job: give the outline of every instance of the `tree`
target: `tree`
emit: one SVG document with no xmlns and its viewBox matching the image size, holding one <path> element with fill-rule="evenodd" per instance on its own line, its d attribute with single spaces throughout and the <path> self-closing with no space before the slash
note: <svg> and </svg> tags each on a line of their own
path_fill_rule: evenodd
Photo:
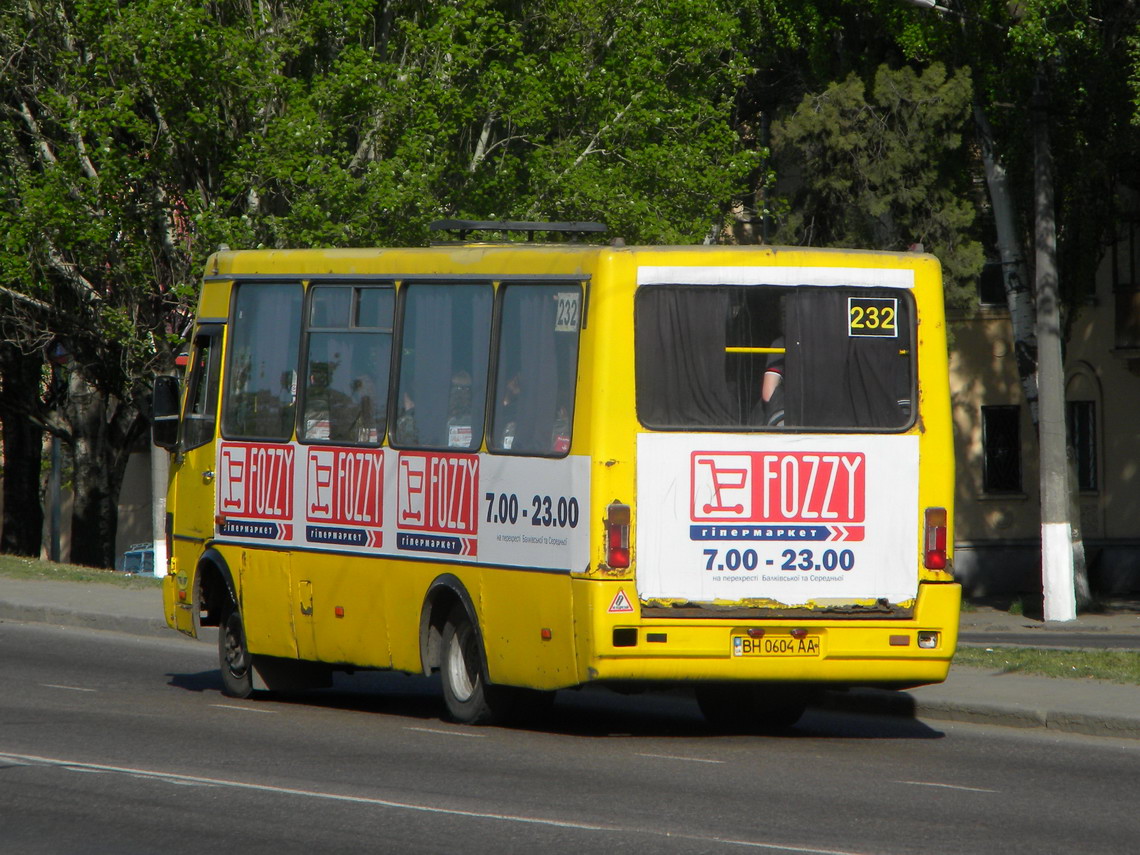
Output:
<svg viewBox="0 0 1140 855">
<path fill-rule="evenodd" d="M 242 144 L 238 167 L 229 176 L 229 198 L 249 200 L 248 208 L 226 219 L 223 239 L 232 246 L 415 244 L 428 240 L 427 223 L 441 216 L 528 219 L 600 219 L 629 240 L 687 242 L 706 231 L 758 157 L 743 147 L 730 124 L 732 97 L 745 71 L 738 58 L 742 30 L 729 4 L 715 0 L 619 3 L 612 0 L 549 0 L 525 5 L 476 0 L 464 3 L 396 3 L 374 20 L 371 3 L 340 4 L 345 24 L 331 29 L 312 12 L 294 22 L 321 49 L 308 78 L 282 78 L 280 103 L 268 115 L 262 132 Z M 343 38 L 342 34 L 375 34 L 371 39 Z"/>
<path fill-rule="evenodd" d="M 188 309 L 193 238 L 186 199 L 215 182 L 213 148 L 192 146 L 195 140 L 209 139 L 193 87 L 178 85 L 199 72 L 209 81 L 211 38 L 175 64 L 158 55 L 202 34 L 203 12 L 160 0 L 124 5 L 112 2 L 53 3 L 27 0 L 0 11 L 0 60 L 6 70 L 0 100 L 0 178 L 6 190 L 0 208 L 0 295 L 0 323 L 6 340 L 22 354 L 20 371 L 51 342 L 60 343 L 72 356 L 58 383 L 41 383 L 39 399 L 3 397 L 5 436 L 18 434 L 21 421 L 59 435 L 70 454 L 75 499 L 72 523 L 72 560 L 84 564 L 112 566 L 119 487 L 131 447 L 144 430 L 150 374 L 168 366 Z M 14 371 L 4 371 L 5 390 L 21 381 Z"/>
<path fill-rule="evenodd" d="M 0 10 L 0 236 L 0 328 L 30 366 L 50 341 L 62 342 L 74 357 L 63 370 L 63 393 L 50 397 L 43 382 L 35 401 L 0 397 L 6 431 L 21 421 L 61 437 L 73 462 L 76 503 L 72 526 L 72 560 L 107 566 L 112 563 L 118 491 L 130 447 L 145 429 L 150 375 L 170 369 L 190 317 L 196 273 L 214 247 L 382 245 L 424 243 L 429 221 L 450 214 L 495 218 L 603 219 L 629 240 L 690 242 L 706 234 L 759 161 L 732 126 L 733 97 L 743 78 L 743 23 L 736 7 L 721 0 L 548 0 L 527 4 L 510 1 L 348 0 L 187 3 L 176 0 L 18 0 Z M 15 367 L 3 380 L 5 388 L 19 382 Z"/>
<path fill-rule="evenodd" d="M 968 298 L 983 262 L 982 246 L 971 234 L 977 208 L 970 197 L 969 176 L 961 131 L 969 116 L 972 93 L 969 73 L 963 69 L 950 76 L 939 62 L 919 72 L 906 66 L 896 71 L 881 65 L 868 94 L 866 83 L 853 73 L 817 94 L 808 94 L 790 116 L 777 122 L 772 133 L 777 162 L 786 161 L 797 181 L 789 214 L 782 221 L 775 239 L 792 244 L 870 247 L 900 252 L 917 243 L 937 255 L 943 266 L 948 301 L 962 303 Z"/>
</svg>

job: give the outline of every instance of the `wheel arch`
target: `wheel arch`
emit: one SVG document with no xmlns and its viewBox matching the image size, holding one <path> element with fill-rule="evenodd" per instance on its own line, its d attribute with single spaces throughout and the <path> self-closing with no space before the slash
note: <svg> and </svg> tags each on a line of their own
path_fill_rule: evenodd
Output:
<svg viewBox="0 0 1140 855">
<path fill-rule="evenodd" d="M 226 560 L 216 549 L 211 547 L 204 552 L 198 561 L 197 574 L 197 594 L 199 621 L 201 626 L 218 626 L 226 599 L 235 604 L 238 602 L 233 575 Z"/>
<path fill-rule="evenodd" d="M 484 651 L 484 670 L 486 670 L 486 657 L 481 628 L 474 602 L 464 583 L 453 574 L 445 573 L 435 578 L 428 587 L 421 609 L 419 638 L 422 673 L 427 677 L 440 667 L 443 628 L 452 610 L 459 604 L 465 610 L 481 647 Z"/>
</svg>

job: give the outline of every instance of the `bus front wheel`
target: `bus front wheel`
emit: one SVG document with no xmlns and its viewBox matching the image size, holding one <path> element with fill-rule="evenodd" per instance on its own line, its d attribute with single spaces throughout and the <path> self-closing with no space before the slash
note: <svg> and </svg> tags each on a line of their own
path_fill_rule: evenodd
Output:
<svg viewBox="0 0 1140 855">
<path fill-rule="evenodd" d="M 219 624 L 218 638 L 219 652 L 219 664 L 222 678 L 224 694 L 231 697 L 243 699 L 251 697 L 253 693 L 252 670 L 252 658 L 246 643 L 243 625 L 238 607 L 231 602 L 223 611 Z"/>
</svg>

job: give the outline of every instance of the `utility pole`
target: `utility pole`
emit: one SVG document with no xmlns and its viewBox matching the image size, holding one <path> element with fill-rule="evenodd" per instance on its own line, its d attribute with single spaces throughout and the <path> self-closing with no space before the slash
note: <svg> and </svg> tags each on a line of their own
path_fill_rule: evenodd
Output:
<svg viewBox="0 0 1140 855">
<path fill-rule="evenodd" d="M 1036 295 L 1039 413 L 1039 441 L 1042 577 L 1045 621 L 1070 621 L 1076 618 L 1075 588 L 1072 531 L 1070 516 L 1063 369 L 1056 250 L 1056 237 L 1052 161 L 1048 127 L 1046 83 L 1044 70 L 1038 67 L 1032 105 L 1034 150 Z"/>
</svg>

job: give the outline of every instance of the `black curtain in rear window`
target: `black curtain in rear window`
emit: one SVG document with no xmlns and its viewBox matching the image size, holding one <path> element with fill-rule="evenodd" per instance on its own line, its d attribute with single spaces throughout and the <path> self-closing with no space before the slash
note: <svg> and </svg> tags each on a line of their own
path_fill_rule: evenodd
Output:
<svg viewBox="0 0 1140 855">
<path fill-rule="evenodd" d="M 724 290 L 705 287 L 666 286 L 643 289 L 639 294 L 636 311 L 637 406 L 641 420 L 647 425 L 665 427 L 687 427 L 736 425 L 741 419 L 727 387 L 725 367 L 726 320 L 730 295 Z"/>
<path fill-rule="evenodd" d="M 898 428 L 909 423 L 911 388 L 910 366 L 909 307 L 902 295 L 880 296 L 886 292 L 874 291 L 858 292 L 848 289 L 802 289 L 790 293 L 786 304 L 787 344 L 785 381 L 786 387 L 787 424 L 816 427 Z M 851 314 L 849 299 L 865 297 L 892 301 L 896 336 L 856 336 L 850 334 Z"/>
</svg>

